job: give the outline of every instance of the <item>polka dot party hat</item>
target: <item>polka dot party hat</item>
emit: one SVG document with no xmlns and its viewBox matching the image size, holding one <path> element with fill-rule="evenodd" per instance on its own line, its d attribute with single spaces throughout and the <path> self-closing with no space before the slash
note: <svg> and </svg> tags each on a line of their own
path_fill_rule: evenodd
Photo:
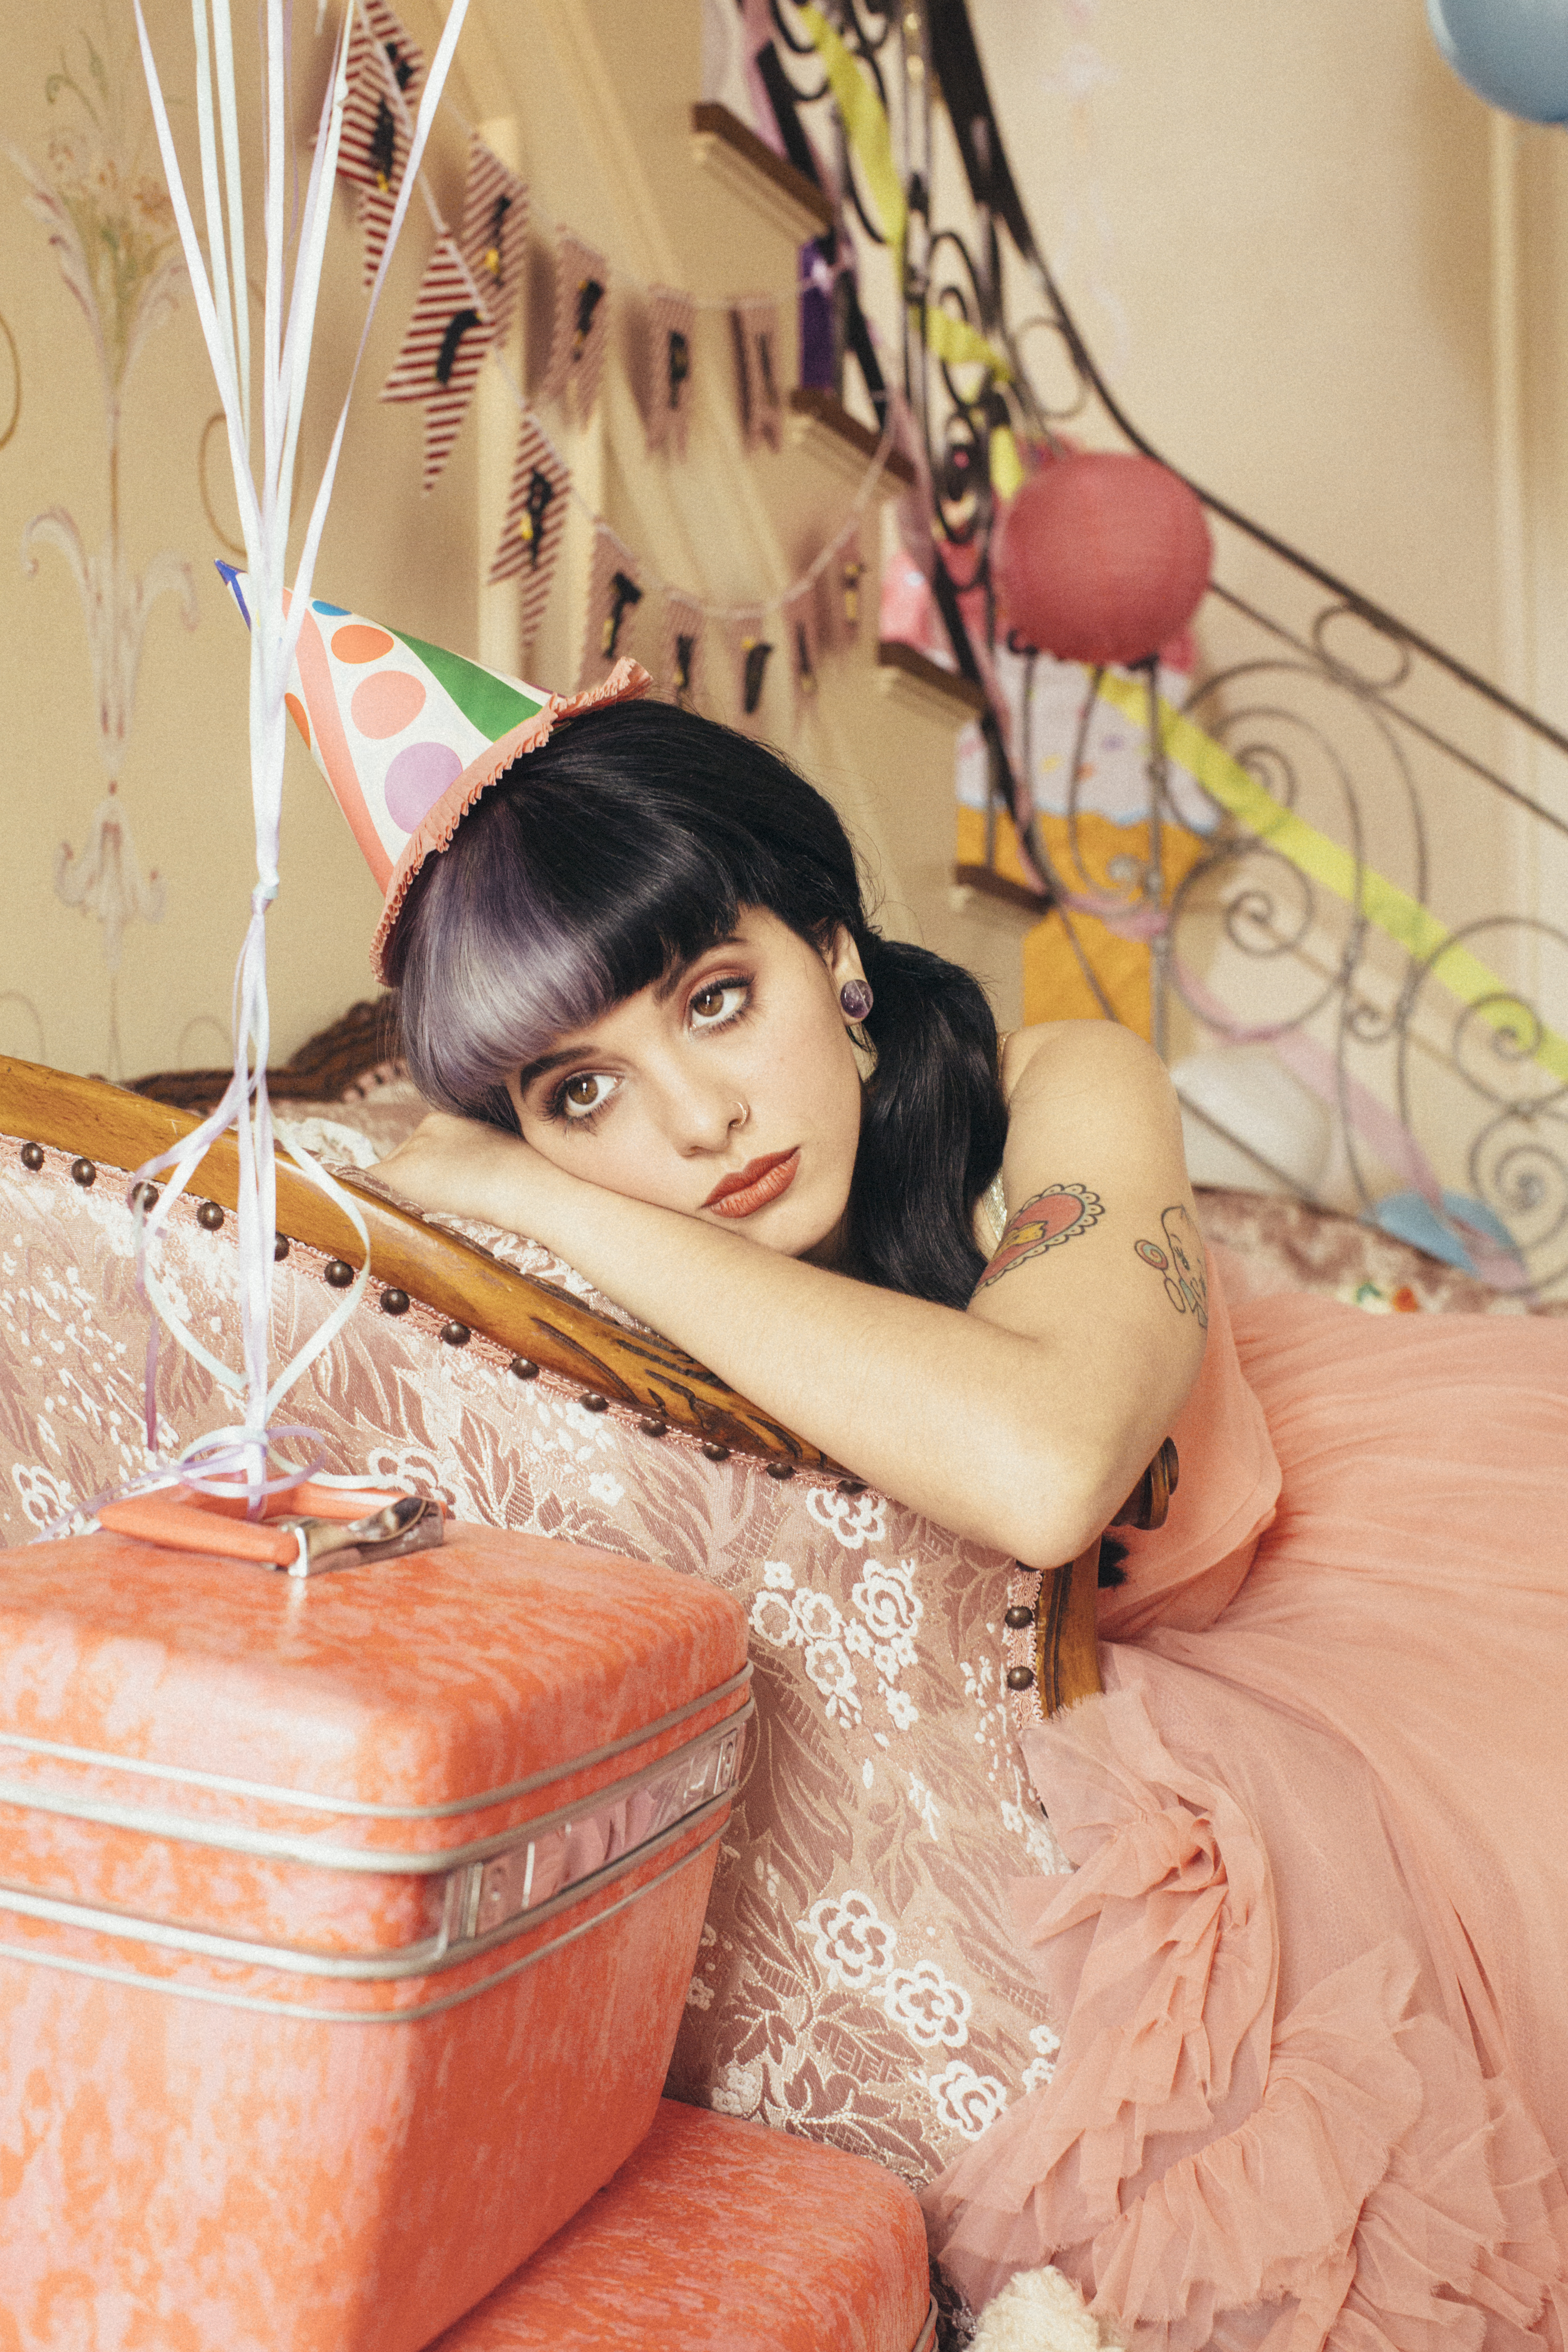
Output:
<svg viewBox="0 0 1568 2352">
<path fill-rule="evenodd" d="M 433 645 L 382 625 L 323 599 L 314 598 L 300 628 L 285 705 L 342 808 L 387 901 L 372 945 L 372 967 L 384 982 L 385 949 L 406 892 L 426 857 L 447 847 L 467 809 L 521 756 L 545 742 L 557 724 L 590 709 L 641 695 L 652 682 L 647 672 L 629 657 L 619 660 L 597 687 L 567 698 L 527 685 Z M 248 626 L 248 578 L 230 565 L 217 565 Z"/>
</svg>

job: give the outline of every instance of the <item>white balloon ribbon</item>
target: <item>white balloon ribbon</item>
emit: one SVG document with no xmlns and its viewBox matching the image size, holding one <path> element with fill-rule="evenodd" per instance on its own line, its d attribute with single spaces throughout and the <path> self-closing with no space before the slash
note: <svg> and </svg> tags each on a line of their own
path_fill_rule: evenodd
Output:
<svg viewBox="0 0 1568 2352">
<path fill-rule="evenodd" d="M 264 1493 L 307 1473 L 267 1480 L 270 1420 L 280 1401 L 338 1335 L 362 1298 L 370 1276 L 368 1229 L 353 1197 L 305 1151 L 289 1149 L 300 1175 L 338 1207 L 358 1235 L 363 1257 L 354 1282 L 275 1380 L 269 1378 L 276 1220 L 276 1145 L 267 1088 L 269 1025 L 266 963 L 266 913 L 277 895 L 287 682 L 304 615 L 357 376 L 469 0 L 453 0 L 418 106 L 406 162 L 340 413 L 310 511 L 286 611 L 284 578 L 298 448 L 344 110 L 353 0 L 344 8 L 320 118 L 306 193 L 290 236 L 286 198 L 291 131 L 288 102 L 292 10 L 281 0 L 263 0 L 266 57 L 263 136 L 264 305 L 259 357 L 251 351 L 242 157 L 229 0 L 191 0 L 196 65 L 195 96 L 205 254 L 187 194 L 141 0 L 132 0 L 153 120 L 196 308 L 222 402 L 251 589 L 249 727 L 257 877 L 236 974 L 233 1074 L 219 1107 L 174 1148 L 146 1162 L 133 1179 L 139 1275 L 152 1312 L 147 1390 L 147 1444 L 158 1455 L 153 1386 L 157 1321 L 246 1408 L 241 1425 L 196 1442 L 243 1472 L 257 1509 Z M 232 1127 L 238 1152 L 238 1274 L 242 1364 L 233 1367 L 196 1336 L 157 1264 L 159 1238 L 209 1148 Z M 253 468 L 252 375 L 259 375 L 261 468 Z M 151 1210 L 134 1188 L 171 1171 Z M 289 246 L 294 260 L 285 299 Z"/>
</svg>

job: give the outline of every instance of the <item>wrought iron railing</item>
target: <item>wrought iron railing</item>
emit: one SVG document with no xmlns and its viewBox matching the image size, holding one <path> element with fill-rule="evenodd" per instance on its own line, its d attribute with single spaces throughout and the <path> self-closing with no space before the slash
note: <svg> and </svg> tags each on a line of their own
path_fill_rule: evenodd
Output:
<svg viewBox="0 0 1568 2352">
<path fill-rule="evenodd" d="M 1154 682 L 1087 679 L 1059 820 L 1046 838 L 1029 739 L 1032 677 L 1014 694 L 1021 722 L 1010 724 L 998 697 L 985 722 L 992 815 L 1015 820 L 1027 870 L 1069 927 L 1092 914 L 1148 944 L 1152 1030 L 1192 1112 L 1261 1172 L 1319 1203 L 1409 1222 L 1505 1287 L 1568 1282 L 1568 934 L 1550 915 L 1568 869 L 1568 737 L 1277 535 L 1194 482 L 1215 541 L 1213 583 L 1195 624 L 1201 659 L 1174 714 L 1147 733 L 1146 798 L 1127 854 L 1092 873 L 1080 845 L 1090 696 Z M 1108 385 L 1038 247 L 1012 173 L 963 0 L 822 0 L 822 11 L 880 106 L 884 147 L 836 102 L 813 16 L 790 0 L 769 0 L 769 36 L 756 62 L 784 151 L 837 197 L 837 226 L 816 248 L 836 328 L 836 358 L 880 416 L 893 388 L 906 401 L 930 481 L 933 591 L 957 668 L 994 687 L 1000 662 L 992 564 L 1000 455 L 1068 433 L 1156 456 Z M 1245 1077 L 1227 1089 L 1216 1048 L 1266 1047 L 1325 1125 L 1311 1150 L 1278 1148 L 1279 1106 L 1250 1101 Z M 1194 795 L 1173 793 L 1173 762 L 1196 772 L 1211 815 L 1179 860 L 1163 855 Z M 1005 358 L 1006 375 L 953 352 L 931 319 L 942 311 L 971 325 Z M 889 234 L 888 158 L 902 191 L 903 221 Z"/>
</svg>

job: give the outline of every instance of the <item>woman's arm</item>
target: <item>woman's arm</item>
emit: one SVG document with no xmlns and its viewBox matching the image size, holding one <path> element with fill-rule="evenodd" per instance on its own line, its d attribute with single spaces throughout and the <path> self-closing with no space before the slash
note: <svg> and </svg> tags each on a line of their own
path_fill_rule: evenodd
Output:
<svg viewBox="0 0 1568 2352">
<path fill-rule="evenodd" d="M 1202 1261 L 1170 1085 L 1151 1049 L 1109 1023 L 1079 1023 L 1023 1033 L 1008 1045 L 1007 1233 L 967 1314 L 884 1290 L 780 1255 L 708 1223 L 607 1192 L 554 1166 L 518 1139 L 461 1121 L 434 1119 L 384 1169 L 390 1182 L 426 1207 L 484 1219 L 541 1239 L 619 1302 L 869 1482 L 956 1529 L 1042 1568 L 1075 1557 L 1107 1521 L 1147 1465 L 1195 1376 L 1203 1348 Z"/>
</svg>

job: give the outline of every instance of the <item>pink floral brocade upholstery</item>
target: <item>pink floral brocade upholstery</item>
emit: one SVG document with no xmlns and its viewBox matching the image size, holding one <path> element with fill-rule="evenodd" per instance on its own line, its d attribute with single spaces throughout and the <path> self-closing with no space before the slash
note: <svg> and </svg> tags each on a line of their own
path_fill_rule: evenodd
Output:
<svg viewBox="0 0 1568 2352">
<path fill-rule="evenodd" d="M 441 1342 L 441 1319 L 416 1302 L 399 1318 L 380 1312 L 374 1283 L 349 1328 L 290 1392 L 281 1413 L 318 1431 L 330 1470 L 363 1472 L 438 1494 L 458 1517 L 599 1545 L 708 1577 L 740 1596 L 750 1621 L 758 1714 L 745 1785 L 727 1834 L 669 2084 L 680 2097 L 878 2158 L 912 2180 L 928 2179 L 1049 2068 L 1057 2040 L 1014 1936 L 999 1882 L 1062 1865 L 1023 1777 L 1003 1704 L 1001 1640 L 1009 1562 L 873 1494 L 848 1495 L 805 1473 L 783 1482 L 739 1454 L 715 1464 L 685 1436 L 647 1437 L 630 1411 L 588 1412 L 562 1381 L 514 1377 L 506 1352 L 478 1336 L 463 1348 Z M 146 1313 L 138 1300 L 123 1179 L 106 1166 L 88 1191 L 71 1181 L 69 1155 L 53 1150 L 29 1173 L 15 1140 L 0 1142 L 0 1528 L 12 1546 L 141 1468 Z M 187 1201 L 173 1214 L 164 1265 L 196 1329 L 234 1360 L 237 1330 L 235 1219 L 208 1233 Z M 170 1449 L 233 1418 L 229 1401 L 207 1373 L 163 1341 L 156 1390 L 161 1444 Z M 277 1275 L 276 1359 L 290 1355 L 336 1302 L 317 1254 L 296 1243 Z M 507 1255 L 540 1271 L 546 1254 L 514 1242 Z"/>
</svg>

